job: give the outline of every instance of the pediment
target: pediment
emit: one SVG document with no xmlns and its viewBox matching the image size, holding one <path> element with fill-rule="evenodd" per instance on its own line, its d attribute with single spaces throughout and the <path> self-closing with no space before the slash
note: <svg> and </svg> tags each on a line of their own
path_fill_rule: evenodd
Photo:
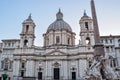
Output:
<svg viewBox="0 0 120 80">
<path fill-rule="evenodd" d="M 53 56 L 51 55 L 56 56 L 63 55 L 67 55 L 67 54 L 59 50 L 54 50 L 48 53 L 46 53 L 46 55 L 50 55 Z"/>
</svg>

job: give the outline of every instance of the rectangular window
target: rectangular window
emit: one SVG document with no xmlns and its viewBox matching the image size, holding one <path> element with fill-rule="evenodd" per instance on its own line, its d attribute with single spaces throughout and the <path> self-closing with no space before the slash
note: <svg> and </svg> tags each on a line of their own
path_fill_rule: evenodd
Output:
<svg viewBox="0 0 120 80">
<path fill-rule="evenodd" d="M 108 40 L 106 38 L 105 42 L 108 43 Z"/>
<path fill-rule="evenodd" d="M 110 39 L 110 43 L 112 43 L 112 39 Z"/>
<path fill-rule="evenodd" d="M 5 68 L 4 67 L 4 61 L 1 61 L 1 69 Z"/>
<path fill-rule="evenodd" d="M 68 46 L 70 43 L 70 38 L 68 38 Z"/>
<path fill-rule="evenodd" d="M 56 44 L 59 43 L 60 43 L 60 39 L 59 36 L 56 36 Z"/>
<path fill-rule="evenodd" d="M 103 43 L 103 40 L 101 40 L 101 43 Z"/>
<path fill-rule="evenodd" d="M 113 47 L 111 47 L 111 52 L 113 52 Z"/>
<path fill-rule="evenodd" d="M 27 33 L 29 29 L 29 25 L 26 25 L 26 31 Z"/>
<path fill-rule="evenodd" d="M 106 52 L 109 53 L 109 47 L 106 47 Z"/>
<path fill-rule="evenodd" d="M 9 65 L 9 69 L 12 69 L 12 61 L 10 61 Z"/>
<path fill-rule="evenodd" d="M 25 68 L 25 64 L 26 63 L 22 62 L 21 68 Z"/>
<path fill-rule="evenodd" d="M 14 47 L 14 43 L 12 43 L 12 47 Z"/>
<path fill-rule="evenodd" d="M 11 43 L 8 43 L 8 47 L 12 46 L 11 45 Z"/>
<path fill-rule="evenodd" d="M 8 46 L 7 45 L 7 43 L 4 43 L 4 47 Z"/>
</svg>

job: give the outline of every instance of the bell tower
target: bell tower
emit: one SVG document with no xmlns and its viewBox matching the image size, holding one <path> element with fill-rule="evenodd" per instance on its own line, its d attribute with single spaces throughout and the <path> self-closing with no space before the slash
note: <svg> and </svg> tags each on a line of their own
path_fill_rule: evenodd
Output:
<svg viewBox="0 0 120 80">
<path fill-rule="evenodd" d="M 91 18 L 87 15 L 86 11 L 84 11 L 83 18 L 82 16 L 79 22 L 80 26 L 80 29 L 81 33 L 80 31 L 81 41 L 81 45 L 87 46 L 90 45 L 94 45 L 95 44 L 94 39 L 94 33 L 93 22 Z"/>
<path fill-rule="evenodd" d="M 31 18 L 31 14 L 27 17 L 29 18 L 25 20 L 22 24 L 22 31 L 20 35 L 20 45 L 21 49 L 23 47 L 32 47 L 34 45 L 35 33 L 34 35 L 35 29 L 35 24 Z"/>
</svg>

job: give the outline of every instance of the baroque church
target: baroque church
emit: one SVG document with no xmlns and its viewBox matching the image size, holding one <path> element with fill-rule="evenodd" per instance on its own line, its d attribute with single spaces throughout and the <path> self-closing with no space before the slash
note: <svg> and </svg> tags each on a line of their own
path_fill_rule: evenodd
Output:
<svg viewBox="0 0 120 80">
<path fill-rule="evenodd" d="M 2 40 L 2 43 L 0 43 L 0 76 L 1 74 L 0 80 L 52 80 L 85 80 L 84 78 L 88 76 L 87 73 L 91 69 L 96 66 L 95 65 L 100 62 L 97 62 L 94 64 L 94 58 L 96 62 L 96 56 L 101 58 L 101 55 L 104 55 L 104 60 L 108 60 L 107 66 L 110 66 L 106 68 L 111 68 L 105 73 L 110 73 L 106 76 L 104 71 L 103 73 L 103 70 L 98 71 L 94 70 L 91 74 L 92 75 L 96 74 L 97 76 L 97 72 L 100 72 L 101 79 L 95 79 L 98 80 L 108 79 L 104 77 L 109 75 L 109 76 L 113 77 L 114 75 L 118 76 L 114 79 L 119 79 L 120 56 L 120 35 L 100 36 L 99 33 L 99 29 L 97 21 L 96 12 L 94 2 L 94 0 L 91 0 L 91 6 L 92 18 L 88 16 L 86 12 L 85 11 L 82 17 L 81 17 L 79 22 L 80 26 L 80 39 L 81 39 L 78 45 L 75 45 L 75 35 L 77 35 L 73 31 L 71 27 L 63 18 L 63 13 L 59 10 L 56 15 L 56 20 L 52 23 L 51 23 L 46 31 L 43 35 L 44 41 L 44 46 L 40 47 L 34 45 L 35 35 L 35 28 L 36 26 L 30 15 L 28 17 L 22 24 L 22 30 L 20 34 L 20 39 L 6 39 Z M 89 79 L 85 79 L 87 80 L 91 80 Z M 98 68 L 97 66 L 96 69 Z"/>
</svg>

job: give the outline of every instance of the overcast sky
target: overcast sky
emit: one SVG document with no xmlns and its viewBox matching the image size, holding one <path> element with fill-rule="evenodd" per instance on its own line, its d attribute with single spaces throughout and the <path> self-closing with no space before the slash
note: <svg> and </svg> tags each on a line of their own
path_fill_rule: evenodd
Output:
<svg viewBox="0 0 120 80">
<path fill-rule="evenodd" d="M 32 18 L 34 21 L 36 25 L 35 36 L 36 34 L 35 44 L 41 46 L 43 45 L 43 38 L 42 34 L 46 32 L 48 27 L 51 23 L 55 21 L 56 17 L 56 13 L 57 13 L 59 8 L 61 8 L 61 10 L 64 15 L 64 19 L 71 27 L 74 33 L 75 31 L 76 35 L 76 44 L 77 44 L 80 37 L 79 36 L 80 29 L 79 22 L 80 19 L 83 15 L 84 10 L 86 10 L 87 14 L 91 17 L 91 11 L 90 4 L 90 0 L 2 0 L 0 3 L 0 40 L 7 39 L 18 39 L 20 38 L 19 34 L 21 33 L 22 27 L 22 22 L 27 18 L 30 13 L 32 14 Z M 111 35 L 109 34 L 116 35 L 120 35 L 120 0 L 95 0 L 96 9 L 97 13 L 98 21 L 99 23 L 100 35 Z"/>
</svg>

